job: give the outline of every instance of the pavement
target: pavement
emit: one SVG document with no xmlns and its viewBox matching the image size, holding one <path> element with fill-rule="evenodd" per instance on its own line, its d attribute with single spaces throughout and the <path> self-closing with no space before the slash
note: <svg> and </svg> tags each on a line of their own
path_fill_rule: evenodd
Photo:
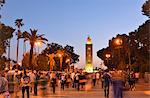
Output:
<svg viewBox="0 0 150 98">
<path fill-rule="evenodd" d="M 104 92 L 102 88 L 101 89 L 101 84 L 100 84 L 98 85 L 97 86 L 92 88 L 91 90 L 85 91 L 85 89 L 84 88 L 79 91 L 78 91 L 74 88 L 65 88 L 65 90 L 64 91 L 59 88 L 61 87 L 57 87 L 56 89 L 56 93 L 54 94 L 53 95 L 52 90 L 49 86 L 45 93 L 43 97 L 41 94 L 41 90 L 39 88 L 38 91 L 38 96 L 34 96 L 31 92 L 30 97 L 31 98 L 105 98 L 104 96 Z M 134 91 L 124 91 L 123 94 L 124 95 L 123 98 L 150 98 L 150 83 L 146 83 L 142 80 L 140 80 L 136 85 L 136 87 Z M 109 98 L 113 98 L 113 90 L 111 86 L 110 88 L 110 93 Z M 23 98 L 20 96 L 22 95 L 21 92 L 22 91 L 18 92 L 18 94 L 19 98 Z M 13 94 L 11 94 L 10 98 L 15 98 Z"/>
</svg>

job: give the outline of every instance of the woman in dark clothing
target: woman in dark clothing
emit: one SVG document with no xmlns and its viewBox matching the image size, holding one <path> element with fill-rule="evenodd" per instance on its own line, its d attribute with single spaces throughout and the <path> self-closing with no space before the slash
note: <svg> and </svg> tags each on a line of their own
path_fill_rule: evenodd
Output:
<svg viewBox="0 0 150 98">
<path fill-rule="evenodd" d="M 22 89 L 22 98 L 24 98 L 24 94 L 26 90 L 27 96 L 27 98 L 29 98 L 29 88 L 30 82 L 30 78 L 26 73 L 26 71 L 24 71 L 24 74 L 22 78 L 21 77 Z"/>
</svg>

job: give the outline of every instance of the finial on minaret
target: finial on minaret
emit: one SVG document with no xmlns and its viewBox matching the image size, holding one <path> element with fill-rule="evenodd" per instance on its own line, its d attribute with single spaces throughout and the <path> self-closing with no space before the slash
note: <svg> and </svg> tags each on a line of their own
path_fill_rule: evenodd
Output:
<svg viewBox="0 0 150 98">
<path fill-rule="evenodd" d="M 88 34 L 87 40 L 87 44 L 92 44 L 92 41 L 89 35 Z"/>
</svg>

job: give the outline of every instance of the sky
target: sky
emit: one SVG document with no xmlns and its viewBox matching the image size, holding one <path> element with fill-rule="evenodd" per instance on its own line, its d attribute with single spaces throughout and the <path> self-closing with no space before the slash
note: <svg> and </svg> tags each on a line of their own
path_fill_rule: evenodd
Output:
<svg viewBox="0 0 150 98">
<path fill-rule="evenodd" d="M 24 25 L 21 29 L 23 31 L 29 31 L 29 29 L 38 29 L 38 34 L 45 34 L 44 38 L 45 36 L 49 40 L 48 43 L 53 43 L 51 42 L 57 43 L 63 46 L 70 45 L 74 47 L 75 53 L 80 55 L 80 60 L 78 64 L 74 64 L 79 67 L 84 67 L 85 63 L 85 47 L 86 39 L 88 35 L 91 37 L 93 45 L 93 65 L 98 67 L 101 61 L 97 56 L 96 52 L 99 50 L 108 46 L 108 41 L 114 37 L 118 34 L 127 34 L 130 32 L 135 30 L 147 20 L 146 16 L 142 15 L 141 8 L 143 4 L 146 0 L 6 0 L 6 3 L 0 11 L 2 15 L 1 21 L 7 25 L 11 26 L 16 28 L 14 23 L 17 18 L 22 18 Z M 11 54 L 10 54 L 12 59 L 16 59 L 16 42 L 17 44 L 15 33 L 14 36 L 11 40 Z M 21 62 L 23 50 L 23 44 L 22 46 L 23 41 L 21 39 L 19 49 L 19 59 Z M 43 45 L 43 48 L 39 48 L 41 52 L 42 50 L 47 45 Z M 29 52 L 29 44 L 27 49 Z"/>
</svg>

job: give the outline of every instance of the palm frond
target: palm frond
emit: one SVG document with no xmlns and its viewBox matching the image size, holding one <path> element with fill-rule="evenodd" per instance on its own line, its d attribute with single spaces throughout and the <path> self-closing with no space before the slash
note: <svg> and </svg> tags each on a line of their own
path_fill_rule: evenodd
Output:
<svg viewBox="0 0 150 98">
<path fill-rule="evenodd" d="M 47 41 L 49 40 L 43 37 L 40 37 L 40 40 Z"/>
<path fill-rule="evenodd" d="M 25 39 L 26 38 L 30 39 L 31 38 L 31 34 L 26 31 L 25 32 L 24 31 L 22 35 Z"/>
<path fill-rule="evenodd" d="M 40 34 L 42 35 L 38 35 L 38 37 L 42 37 L 46 34 Z"/>
<path fill-rule="evenodd" d="M 30 29 L 31 34 L 32 36 L 36 36 L 37 35 L 37 31 L 39 30 L 32 29 L 34 30 Z"/>
</svg>

